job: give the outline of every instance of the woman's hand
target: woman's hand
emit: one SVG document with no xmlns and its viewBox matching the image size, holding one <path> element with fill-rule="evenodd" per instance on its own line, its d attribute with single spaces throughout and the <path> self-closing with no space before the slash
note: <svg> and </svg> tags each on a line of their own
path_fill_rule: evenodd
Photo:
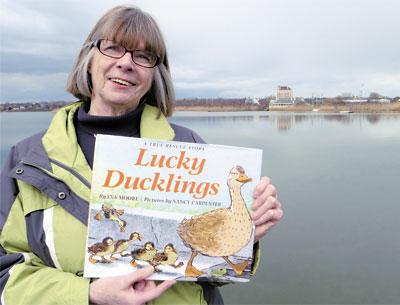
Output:
<svg viewBox="0 0 400 305">
<path fill-rule="evenodd" d="M 108 304 L 117 305 L 135 305 L 144 304 L 158 297 L 170 287 L 175 284 L 175 280 L 165 281 L 157 285 L 153 281 L 145 280 L 148 277 L 155 271 L 153 267 L 140 269 L 127 275 L 101 278 L 90 284 L 89 293 L 89 300 L 91 304 L 99 304 L 104 305 Z"/>
<path fill-rule="evenodd" d="M 283 215 L 281 204 L 277 199 L 277 191 L 274 185 L 270 184 L 270 178 L 263 176 L 254 191 L 253 196 L 254 200 L 252 206 L 253 211 L 252 218 L 255 224 L 255 242 L 264 236 L 272 227 L 276 225 Z"/>
</svg>

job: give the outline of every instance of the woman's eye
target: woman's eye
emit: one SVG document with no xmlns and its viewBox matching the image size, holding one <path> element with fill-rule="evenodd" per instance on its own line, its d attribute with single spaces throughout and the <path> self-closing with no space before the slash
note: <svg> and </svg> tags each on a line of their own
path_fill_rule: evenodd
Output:
<svg viewBox="0 0 400 305">
<path fill-rule="evenodd" d="M 102 42 L 101 49 L 106 52 L 114 52 L 118 53 L 122 51 L 120 50 L 123 49 L 120 45 L 111 41 L 107 41 L 103 40 Z"/>
<path fill-rule="evenodd" d="M 150 56 L 146 55 L 148 54 L 140 53 L 138 53 L 134 56 L 138 59 L 143 61 L 147 61 L 150 62 L 151 60 Z"/>
<path fill-rule="evenodd" d="M 109 45 L 111 46 L 107 46 L 106 49 L 107 50 L 116 50 L 120 49 L 120 46 L 116 45 Z"/>
</svg>

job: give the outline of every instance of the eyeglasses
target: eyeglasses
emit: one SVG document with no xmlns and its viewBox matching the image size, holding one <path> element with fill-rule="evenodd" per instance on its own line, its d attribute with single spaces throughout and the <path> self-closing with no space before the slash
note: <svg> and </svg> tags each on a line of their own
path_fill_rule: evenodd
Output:
<svg viewBox="0 0 400 305">
<path fill-rule="evenodd" d="M 102 40 L 95 41 L 94 44 L 102 54 L 109 57 L 118 59 L 123 57 L 127 53 L 131 53 L 131 57 L 133 62 L 138 65 L 147 68 L 152 68 L 156 66 L 160 63 L 160 58 L 155 54 L 151 52 L 142 50 L 128 50 L 124 47 L 114 42 L 109 40 L 101 39 Z"/>
</svg>

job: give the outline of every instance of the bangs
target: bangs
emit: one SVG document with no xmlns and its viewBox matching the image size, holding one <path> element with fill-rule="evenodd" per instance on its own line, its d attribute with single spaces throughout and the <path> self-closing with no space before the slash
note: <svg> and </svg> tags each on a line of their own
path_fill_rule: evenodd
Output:
<svg viewBox="0 0 400 305">
<path fill-rule="evenodd" d="M 163 60 L 165 53 L 165 46 L 157 26 L 150 16 L 147 16 L 142 12 L 133 11 L 128 14 L 123 14 L 124 12 L 110 19 L 102 25 L 97 33 L 99 37 L 95 39 L 103 39 L 112 40 L 130 50 L 136 50 L 143 42 L 145 50 L 150 51 L 158 55 Z"/>
</svg>

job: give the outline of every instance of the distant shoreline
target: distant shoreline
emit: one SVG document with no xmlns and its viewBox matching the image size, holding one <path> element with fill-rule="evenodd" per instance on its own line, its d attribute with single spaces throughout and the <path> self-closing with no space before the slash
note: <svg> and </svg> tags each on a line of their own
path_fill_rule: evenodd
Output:
<svg viewBox="0 0 400 305">
<path fill-rule="evenodd" d="M 228 112 L 251 111 L 287 112 L 297 112 L 301 113 L 306 112 L 333 113 L 347 112 L 362 113 L 400 113 L 400 102 L 395 102 L 382 104 L 376 103 L 354 104 L 347 104 L 343 105 L 331 104 L 311 105 L 299 104 L 280 107 L 272 107 L 268 109 L 254 105 L 245 105 L 241 107 L 231 106 L 176 106 L 175 111 L 186 111 L 219 112 Z"/>
<path fill-rule="evenodd" d="M 263 105 L 252 104 L 230 105 L 195 105 L 175 106 L 174 110 L 177 112 L 183 111 L 196 112 L 232 112 L 255 111 L 278 112 L 286 112 L 305 113 L 305 112 L 326 113 L 400 113 L 400 102 L 392 102 L 390 103 L 352 103 L 336 104 L 324 103 L 316 105 L 299 104 L 284 106 L 274 106 L 269 108 Z M 56 107 L 49 109 L 28 108 L 20 109 L 1 109 L 1 112 L 56 112 L 61 107 Z"/>
</svg>

